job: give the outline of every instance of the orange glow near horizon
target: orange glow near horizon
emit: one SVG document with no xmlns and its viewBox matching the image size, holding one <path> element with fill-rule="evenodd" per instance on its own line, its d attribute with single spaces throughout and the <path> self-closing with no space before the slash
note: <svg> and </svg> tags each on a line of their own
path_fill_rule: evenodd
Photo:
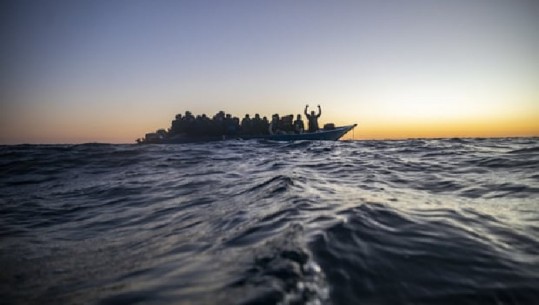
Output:
<svg viewBox="0 0 539 305">
<path fill-rule="evenodd" d="M 344 119 L 333 119 L 334 116 L 326 117 L 322 116 L 320 120 L 321 125 L 328 122 L 333 122 L 337 125 L 348 125 L 354 123 L 358 124 L 354 131 L 347 134 L 341 139 L 345 140 L 426 138 L 481 137 L 539 137 L 539 115 L 530 113 L 529 117 L 488 119 L 448 120 L 413 121 L 406 119 L 393 119 L 381 118 L 377 120 L 370 118 L 356 120 L 352 118 Z M 161 128 L 167 129 L 174 115 L 170 115 L 168 118 L 156 117 L 141 122 L 136 118 L 125 118 L 121 120 L 86 121 L 79 119 L 77 124 L 71 122 L 59 123 L 42 129 L 39 121 L 32 126 L 26 126 L 25 130 L 18 129 L 16 138 L 7 137 L 6 133 L 15 133 L 16 129 L 3 129 L 1 141 L 5 144 L 21 144 L 25 143 L 46 144 L 65 144 L 99 142 L 104 143 L 134 143 L 137 138 L 143 137 L 145 133 L 154 131 Z"/>
<path fill-rule="evenodd" d="M 348 133 L 343 139 L 395 139 L 418 138 L 443 138 L 466 137 L 535 137 L 539 136 L 539 115 L 526 118 L 515 118 L 491 120 L 442 121 L 436 122 L 422 122 L 410 123 L 388 122 L 380 123 L 372 122 L 360 123 L 353 132 Z"/>
</svg>

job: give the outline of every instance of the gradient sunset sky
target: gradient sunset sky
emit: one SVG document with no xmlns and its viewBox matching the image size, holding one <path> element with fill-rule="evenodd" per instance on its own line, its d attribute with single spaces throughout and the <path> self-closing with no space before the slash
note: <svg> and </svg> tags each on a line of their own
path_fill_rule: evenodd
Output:
<svg viewBox="0 0 539 305">
<path fill-rule="evenodd" d="M 33 143 L 72 143 L 95 142 L 130 143 L 147 132 L 169 127 L 176 113 L 214 114 L 220 110 L 242 117 L 246 113 L 267 115 L 301 113 L 305 104 L 322 106 L 321 123 L 359 124 L 354 133 L 356 139 L 481 136 L 539 136 L 539 0 L 515 0 L 299 1 L 75 1 L 19 1 L 0 2 L 0 144 Z"/>
</svg>

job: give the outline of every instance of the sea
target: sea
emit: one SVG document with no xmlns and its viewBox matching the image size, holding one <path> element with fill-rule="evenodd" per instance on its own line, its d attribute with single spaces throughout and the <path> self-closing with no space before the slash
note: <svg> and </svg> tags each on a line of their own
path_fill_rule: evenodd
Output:
<svg viewBox="0 0 539 305">
<path fill-rule="evenodd" d="M 117 145 L 109 144 L 0 146 L 0 303 L 9 304 L 336 304 L 539 304 L 539 138 L 373 140 L 324 142 L 227 141 L 176 145 Z"/>
</svg>

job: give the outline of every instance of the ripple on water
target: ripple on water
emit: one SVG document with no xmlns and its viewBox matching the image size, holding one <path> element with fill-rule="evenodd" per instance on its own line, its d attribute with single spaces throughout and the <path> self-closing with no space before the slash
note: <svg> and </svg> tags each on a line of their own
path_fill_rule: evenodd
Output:
<svg viewBox="0 0 539 305">
<path fill-rule="evenodd" d="M 537 138 L 520 139 L 426 139 L 393 141 L 301 142 L 283 143 L 261 140 L 171 145 L 29 145 L 0 147 L 0 292 L 7 304 L 335 304 L 533 304 L 539 297 L 539 235 L 537 201 L 539 186 L 539 154 Z"/>
</svg>

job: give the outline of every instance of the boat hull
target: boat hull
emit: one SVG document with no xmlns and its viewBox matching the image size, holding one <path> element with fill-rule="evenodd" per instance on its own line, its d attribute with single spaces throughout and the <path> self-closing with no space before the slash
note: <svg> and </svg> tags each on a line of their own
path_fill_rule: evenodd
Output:
<svg viewBox="0 0 539 305">
<path fill-rule="evenodd" d="M 312 140 L 335 141 L 339 139 L 356 126 L 356 124 L 352 125 L 337 127 L 333 129 L 329 130 L 320 130 L 316 132 L 309 133 L 291 134 L 281 134 L 267 135 L 248 137 L 241 137 L 244 139 L 263 139 L 275 141 L 289 141 Z"/>
<path fill-rule="evenodd" d="M 319 141 L 335 141 L 339 139 L 352 129 L 358 125 L 354 124 L 352 125 L 342 126 L 329 130 L 320 130 L 316 132 L 309 133 L 291 134 L 256 135 L 250 136 L 245 135 L 233 136 L 207 137 L 186 137 L 166 138 L 150 143 L 142 143 L 145 144 L 176 144 L 191 143 L 204 142 L 228 140 L 241 139 L 245 140 L 258 139 L 274 141 L 300 141 L 304 140 Z"/>
</svg>

